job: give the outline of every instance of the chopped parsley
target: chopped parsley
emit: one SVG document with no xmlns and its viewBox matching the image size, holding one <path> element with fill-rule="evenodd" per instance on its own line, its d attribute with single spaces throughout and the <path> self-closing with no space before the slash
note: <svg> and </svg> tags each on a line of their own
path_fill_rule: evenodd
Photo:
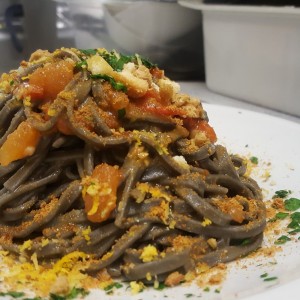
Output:
<svg viewBox="0 0 300 300">
<path fill-rule="evenodd" d="M 97 49 L 79 49 L 80 51 L 81 52 L 85 55 L 89 56 L 97 54 Z"/>
<path fill-rule="evenodd" d="M 274 277 L 270 277 L 264 278 L 263 282 L 264 281 L 267 281 L 265 282 L 276 280 L 279 278 L 275 276 Z"/>
<path fill-rule="evenodd" d="M 275 191 L 275 193 L 273 197 L 271 198 L 286 198 L 290 193 L 291 195 L 291 190 L 277 190 L 279 191 Z"/>
<path fill-rule="evenodd" d="M 274 243 L 274 244 L 279 245 L 285 244 L 287 242 L 291 240 L 291 238 L 285 235 L 283 235 L 279 237 Z"/>
<path fill-rule="evenodd" d="M 263 273 L 265 274 L 260 275 L 260 278 L 263 278 L 263 281 L 272 281 L 277 279 L 277 277 L 275 276 L 271 277 L 270 278 L 268 273 Z"/>
<path fill-rule="evenodd" d="M 300 212 L 295 212 L 290 215 L 291 221 L 288 225 L 287 227 L 293 229 L 298 230 L 296 229 L 300 229 Z"/>
<path fill-rule="evenodd" d="M 294 220 L 292 220 L 288 225 L 287 227 L 291 229 L 296 229 L 300 228 L 300 226 L 299 222 L 298 222 Z"/>
<path fill-rule="evenodd" d="M 123 119 L 125 117 L 126 113 L 126 112 L 125 108 L 121 108 L 123 109 L 120 109 L 117 111 L 119 120 L 120 119 Z"/>
<path fill-rule="evenodd" d="M 195 295 L 191 293 L 187 293 L 185 294 L 184 294 L 186 298 L 190 298 L 194 296 Z"/>
<path fill-rule="evenodd" d="M 243 246 L 250 244 L 251 240 L 252 239 L 247 238 L 243 240 L 240 245 Z"/>
<path fill-rule="evenodd" d="M 93 74 L 89 76 L 93 79 L 102 79 L 109 82 L 115 90 L 120 91 L 124 91 L 124 93 L 127 89 L 126 86 L 122 83 L 121 82 L 117 82 L 114 78 L 108 75 L 104 74 Z"/>
<path fill-rule="evenodd" d="M 298 223 L 300 223 L 300 212 L 296 212 L 292 213 L 290 217 L 291 217 L 292 220 Z"/>
<path fill-rule="evenodd" d="M 258 158 L 254 156 L 252 156 L 251 158 L 250 156 L 250 161 L 254 164 L 258 164 Z"/>
<path fill-rule="evenodd" d="M 274 217 L 269 220 L 269 222 L 275 222 L 277 220 L 282 220 L 289 216 L 289 213 L 285 212 L 278 212 Z"/>
<path fill-rule="evenodd" d="M 50 293 L 50 297 L 48 297 L 52 300 L 71 300 L 77 298 L 79 296 L 83 296 L 83 297 L 88 295 L 89 293 L 89 292 L 82 288 L 79 288 L 73 287 L 71 291 L 65 296 L 59 295 L 52 293 Z"/>
<path fill-rule="evenodd" d="M 83 69 L 82 68 L 87 66 L 87 61 L 86 60 L 82 60 L 82 61 L 76 63 L 75 67 L 79 69 Z"/>
<path fill-rule="evenodd" d="M 292 235 L 300 232 L 300 227 L 298 228 L 297 228 L 288 232 L 288 234 L 291 234 Z"/>
<path fill-rule="evenodd" d="M 132 56 L 128 56 L 121 54 L 117 54 L 113 52 L 109 52 L 111 53 L 104 53 L 100 55 L 108 62 L 108 63 L 114 70 L 119 72 L 123 70 L 123 68 L 126 63 L 132 62 Z"/>
<path fill-rule="evenodd" d="M 115 71 L 119 72 L 122 71 L 125 64 L 130 62 L 137 63 L 138 59 L 145 66 L 150 69 L 151 68 L 155 67 L 157 66 L 148 60 L 137 55 L 126 55 L 112 51 L 113 52 L 102 53 L 101 55 Z"/>
<path fill-rule="evenodd" d="M 119 289 L 123 287 L 123 285 L 122 284 L 118 282 L 115 282 L 111 284 L 104 288 L 104 292 L 105 290 L 107 294 L 109 294 L 113 292 L 113 289 Z"/>
<path fill-rule="evenodd" d="M 163 282 L 159 282 L 158 286 L 154 288 L 157 290 L 162 290 L 166 288 L 165 284 Z"/>
<path fill-rule="evenodd" d="M 24 296 L 26 294 L 23 292 L 10 291 L 8 292 L 0 292 L 0 296 L 11 296 L 13 298 L 19 298 Z"/>
<path fill-rule="evenodd" d="M 211 290 L 209 289 L 211 288 L 207 287 L 203 289 L 203 291 L 208 292 Z"/>
<path fill-rule="evenodd" d="M 284 201 L 284 203 L 285 209 L 289 211 L 295 211 L 300 208 L 300 199 L 296 198 L 290 198 Z"/>
<path fill-rule="evenodd" d="M 265 273 L 261 275 L 260 274 L 260 278 L 264 278 L 268 277 L 268 273 Z"/>
<path fill-rule="evenodd" d="M 144 65 L 149 69 L 156 67 L 157 65 L 151 62 L 147 59 L 140 57 L 141 60 L 143 64 Z"/>
</svg>

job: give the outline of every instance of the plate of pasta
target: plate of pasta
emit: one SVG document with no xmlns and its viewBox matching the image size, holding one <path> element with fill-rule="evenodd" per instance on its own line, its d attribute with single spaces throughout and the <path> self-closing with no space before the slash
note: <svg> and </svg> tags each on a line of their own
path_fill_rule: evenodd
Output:
<svg viewBox="0 0 300 300">
<path fill-rule="evenodd" d="M 294 137 L 300 135 L 299 124 L 241 109 L 205 104 L 195 97 L 182 93 L 178 84 L 168 78 L 158 66 L 139 55 L 126 55 L 104 49 L 86 49 L 62 48 L 54 51 L 38 50 L 18 68 L 2 75 L 0 81 L 0 171 L 1 185 L 0 196 L 1 296 L 23 299 L 28 298 L 72 299 L 82 297 L 89 299 L 147 299 L 159 298 L 180 299 L 205 297 L 209 299 L 239 299 L 255 293 L 265 293 L 269 287 L 281 285 L 292 277 L 298 278 L 299 245 L 298 236 L 300 230 L 298 173 L 300 168 L 297 152 L 300 143 Z"/>
</svg>

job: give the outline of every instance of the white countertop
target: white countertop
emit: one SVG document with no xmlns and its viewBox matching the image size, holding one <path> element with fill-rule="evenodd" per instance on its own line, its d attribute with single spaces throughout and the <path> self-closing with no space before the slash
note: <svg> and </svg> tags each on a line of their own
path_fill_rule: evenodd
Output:
<svg viewBox="0 0 300 300">
<path fill-rule="evenodd" d="M 219 94 L 209 90 L 204 82 L 190 81 L 183 81 L 179 82 L 181 87 L 181 91 L 201 99 L 204 104 L 206 103 L 222 105 L 226 106 L 237 107 L 245 109 L 252 111 L 263 113 L 295 122 L 300 124 L 300 117 L 293 116 L 288 114 L 273 110 L 269 108 L 263 107 L 247 102 L 237 99 L 232 98 L 224 95 Z"/>
</svg>

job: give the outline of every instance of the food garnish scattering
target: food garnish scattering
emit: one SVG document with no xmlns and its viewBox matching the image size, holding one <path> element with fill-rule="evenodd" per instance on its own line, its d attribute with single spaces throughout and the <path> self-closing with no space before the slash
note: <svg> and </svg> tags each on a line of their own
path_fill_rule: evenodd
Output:
<svg viewBox="0 0 300 300">
<path fill-rule="evenodd" d="M 2 262 L 9 266 L 9 271 L 1 270 L 4 284 L 17 290 L 28 287 L 41 296 L 52 292 L 68 295 L 72 288 L 110 287 L 117 280 L 128 282 L 132 288 L 159 285 L 174 286 L 188 280 L 186 275 L 240 258 L 261 246 L 266 220 L 265 207 L 259 185 L 246 174 L 245 160 L 228 153 L 225 147 L 217 143 L 217 137 L 200 100 L 181 92 L 178 84 L 168 78 L 159 67 L 139 55 L 126 55 L 104 49 L 86 49 L 62 48 L 51 52 L 37 49 L 27 61 L 22 61 L 19 68 L 1 76 L 0 85 L 0 172 L 1 180 L 0 203 L 0 244 L 2 248 Z"/>
</svg>

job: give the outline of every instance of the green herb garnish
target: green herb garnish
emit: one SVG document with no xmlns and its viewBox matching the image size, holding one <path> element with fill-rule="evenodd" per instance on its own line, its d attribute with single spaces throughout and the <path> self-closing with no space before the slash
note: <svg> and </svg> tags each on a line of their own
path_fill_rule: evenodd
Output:
<svg viewBox="0 0 300 300">
<path fill-rule="evenodd" d="M 86 60 L 82 60 L 82 61 L 76 63 L 75 67 L 79 69 L 81 69 L 85 66 L 87 66 L 87 61 Z"/>
<path fill-rule="evenodd" d="M 141 60 L 143 64 L 144 65 L 149 69 L 156 67 L 157 67 L 157 65 L 151 62 L 147 59 L 140 57 Z"/>
<path fill-rule="evenodd" d="M 297 228 L 293 230 L 288 232 L 288 234 L 291 234 L 292 235 L 300 232 L 300 227 Z"/>
<path fill-rule="evenodd" d="M 208 292 L 211 290 L 209 289 L 211 288 L 207 287 L 206 288 L 205 287 L 203 291 Z"/>
<path fill-rule="evenodd" d="M 132 56 L 128 56 L 121 54 L 116 54 L 115 52 L 111 52 L 109 53 L 102 53 L 101 55 L 108 63 L 114 70 L 119 72 L 123 70 L 124 64 L 134 61 Z"/>
<path fill-rule="evenodd" d="M 290 216 L 293 221 L 300 223 L 300 212 L 295 212 L 290 215 L 292 216 Z"/>
<path fill-rule="evenodd" d="M 184 294 L 186 298 L 189 298 L 194 296 L 194 294 L 190 293 L 186 293 L 188 294 Z"/>
<path fill-rule="evenodd" d="M 123 119 L 125 117 L 126 113 L 126 112 L 125 108 L 121 109 L 120 109 L 116 112 L 118 113 L 118 117 L 119 119 Z"/>
<path fill-rule="evenodd" d="M 10 296 L 14 298 L 19 298 L 24 296 L 26 294 L 23 292 L 10 291 L 8 292 L 0 292 L 0 296 Z"/>
<path fill-rule="evenodd" d="M 252 156 L 251 158 L 250 156 L 250 161 L 254 164 L 258 164 L 258 158 L 254 156 Z"/>
<path fill-rule="evenodd" d="M 80 295 L 81 296 L 86 296 L 90 293 L 89 292 L 82 288 L 79 288 L 73 287 L 69 294 L 67 295 L 67 299 L 74 299 Z"/>
<path fill-rule="evenodd" d="M 50 293 L 50 296 L 49 294 L 51 300 L 65 300 L 68 298 L 65 296 L 63 296 L 52 293 Z"/>
<path fill-rule="evenodd" d="M 248 245 L 251 241 L 251 239 L 247 238 L 243 240 L 240 245 L 243 246 Z"/>
<path fill-rule="evenodd" d="M 97 54 L 97 49 L 79 49 L 82 53 L 88 56 L 91 56 Z"/>
<path fill-rule="evenodd" d="M 82 288 L 79 288 L 73 287 L 69 293 L 65 296 L 59 295 L 52 293 L 49 294 L 51 300 L 71 300 L 77 298 L 79 296 L 83 296 L 83 297 L 88 295 L 89 293 L 89 292 Z"/>
<path fill-rule="evenodd" d="M 165 284 L 161 282 L 160 281 L 158 287 L 155 287 L 156 290 L 162 290 L 166 288 Z"/>
<path fill-rule="evenodd" d="M 290 198 L 284 201 L 285 209 L 289 211 L 294 211 L 300 208 L 300 199 L 296 198 Z"/>
<path fill-rule="evenodd" d="M 279 278 L 275 276 L 273 277 L 268 277 L 263 280 L 263 281 L 267 281 L 265 282 L 270 281 L 276 280 Z"/>
<path fill-rule="evenodd" d="M 137 55 L 123 55 L 123 54 L 112 51 L 113 52 L 106 53 L 102 53 L 101 55 L 115 71 L 119 72 L 123 70 L 125 64 L 131 62 L 135 63 L 136 64 L 139 58 L 143 65 L 145 65 L 148 69 L 155 67 L 156 65 L 152 63 L 148 60 Z"/>
<path fill-rule="evenodd" d="M 273 222 L 277 220 L 282 220 L 289 216 L 289 213 L 283 212 L 278 212 L 273 218 L 269 220 L 269 222 Z"/>
<path fill-rule="evenodd" d="M 111 284 L 104 288 L 104 289 L 107 293 L 112 292 L 112 291 L 114 288 L 118 289 L 123 287 L 123 286 L 122 284 L 118 282 L 115 282 Z"/>
<path fill-rule="evenodd" d="M 260 278 L 263 278 L 263 281 L 271 281 L 277 279 L 277 277 L 267 277 L 270 275 L 267 273 L 263 273 L 265 274 L 260 275 Z"/>
<path fill-rule="evenodd" d="M 273 197 L 271 198 L 286 198 L 290 193 L 291 195 L 291 191 L 289 190 L 277 190 L 279 191 L 275 191 L 275 193 Z"/>
<path fill-rule="evenodd" d="M 289 236 L 283 235 L 279 237 L 274 243 L 274 244 L 279 245 L 285 244 L 287 242 L 291 240 L 291 238 L 287 237 Z"/>
<path fill-rule="evenodd" d="M 291 214 L 290 217 L 292 221 L 289 223 L 287 227 L 293 229 L 299 229 L 300 227 L 300 212 L 295 212 Z"/>
<path fill-rule="evenodd" d="M 102 79 L 109 82 L 115 90 L 120 91 L 124 91 L 124 93 L 127 89 L 125 85 L 123 83 L 115 81 L 116 80 L 112 77 L 108 75 L 104 74 L 93 74 L 89 76 L 93 79 Z"/>
<path fill-rule="evenodd" d="M 299 222 L 292 220 L 288 225 L 287 227 L 292 229 L 296 229 L 300 228 L 300 226 Z"/>
</svg>

